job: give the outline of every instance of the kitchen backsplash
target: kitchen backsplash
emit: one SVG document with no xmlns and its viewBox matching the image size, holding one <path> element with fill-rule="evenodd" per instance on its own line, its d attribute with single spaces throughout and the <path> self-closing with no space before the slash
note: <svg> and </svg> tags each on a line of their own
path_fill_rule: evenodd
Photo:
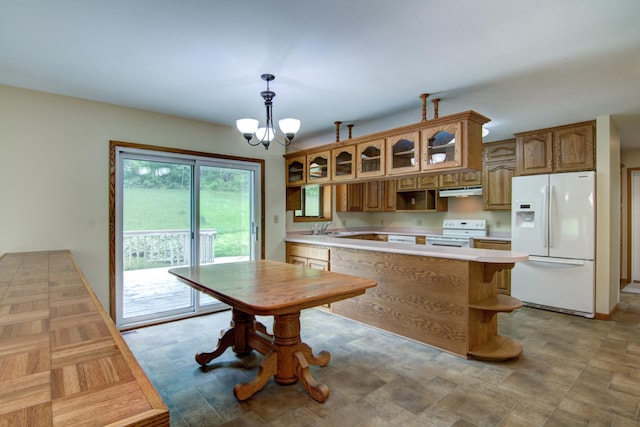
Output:
<svg viewBox="0 0 640 427">
<path fill-rule="evenodd" d="M 461 198 L 450 198 L 448 202 L 448 212 L 334 212 L 332 228 L 352 228 L 381 227 L 395 229 L 423 229 L 427 232 L 441 229 L 443 220 L 447 218 L 464 219 L 486 219 L 487 221 L 489 235 L 496 233 L 503 234 L 510 232 L 511 211 L 482 211 L 482 199 L 479 195 Z M 287 231 L 307 230 L 313 228 L 313 223 L 293 223 L 292 211 L 287 211 Z"/>
</svg>

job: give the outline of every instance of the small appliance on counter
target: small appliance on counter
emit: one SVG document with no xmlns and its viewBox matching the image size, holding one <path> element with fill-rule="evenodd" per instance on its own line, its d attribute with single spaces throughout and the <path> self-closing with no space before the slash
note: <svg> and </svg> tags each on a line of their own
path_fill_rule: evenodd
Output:
<svg viewBox="0 0 640 427">
<path fill-rule="evenodd" d="M 589 171 L 514 177 L 512 181 L 512 219 L 511 223 L 512 251 L 529 254 L 529 261 L 516 263 L 511 275 L 511 295 L 523 301 L 525 305 L 592 318 L 595 314 L 595 284 L 594 269 L 595 247 L 595 172 Z"/>
<path fill-rule="evenodd" d="M 445 219 L 443 223 L 441 235 L 426 235 L 426 244 L 432 246 L 444 246 L 469 248 L 472 244 L 473 237 L 486 237 L 487 233 L 487 225 L 486 220 L 472 219 L 473 220 L 455 219 Z"/>
</svg>

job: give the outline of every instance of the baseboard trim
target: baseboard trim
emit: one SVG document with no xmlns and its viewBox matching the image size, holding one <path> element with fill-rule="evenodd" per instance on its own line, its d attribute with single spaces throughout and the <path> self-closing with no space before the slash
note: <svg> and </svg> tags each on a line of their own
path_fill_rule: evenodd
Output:
<svg viewBox="0 0 640 427">
<path fill-rule="evenodd" d="M 618 308 L 618 304 L 616 304 L 613 308 L 608 314 L 596 312 L 594 318 L 594 319 L 599 320 L 611 320 L 611 317 L 614 315 Z"/>
</svg>

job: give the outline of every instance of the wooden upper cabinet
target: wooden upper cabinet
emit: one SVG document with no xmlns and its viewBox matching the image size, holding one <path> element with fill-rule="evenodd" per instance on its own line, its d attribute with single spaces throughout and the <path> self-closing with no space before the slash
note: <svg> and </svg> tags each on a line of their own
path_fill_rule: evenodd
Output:
<svg viewBox="0 0 640 427">
<path fill-rule="evenodd" d="M 419 131 L 405 133 L 391 136 L 386 139 L 386 175 L 404 174 L 420 171 L 420 154 Z"/>
<path fill-rule="evenodd" d="M 396 180 L 385 180 L 383 187 L 383 211 L 387 212 L 391 212 L 396 210 Z"/>
<path fill-rule="evenodd" d="M 439 175 L 422 175 L 420 176 L 403 178 L 396 180 L 396 190 L 399 191 L 407 190 L 424 189 L 437 189 L 439 186 Z"/>
<path fill-rule="evenodd" d="M 543 174 L 552 172 L 552 148 L 553 132 L 548 131 L 541 131 L 525 134 L 518 134 L 516 139 L 517 159 L 517 175 Z"/>
<path fill-rule="evenodd" d="M 330 173 L 331 153 L 329 149 L 321 152 L 307 154 L 306 159 L 306 170 L 308 171 L 307 182 L 308 184 L 325 183 L 330 181 Z"/>
<path fill-rule="evenodd" d="M 467 111 L 391 129 L 343 141 L 338 141 L 298 152 L 289 153 L 284 155 L 287 160 L 287 186 L 293 186 L 316 182 L 320 183 L 363 182 L 387 177 L 392 179 L 423 174 L 456 173 L 482 170 L 482 125 L 491 120 L 473 111 Z M 317 156 L 322 153 L 321 159 Z"/>
<path fill-rule="evenodd" d="M 482 184 L 482 172 L 472 171 L 474 172 L 467 172 L 455 173 L 443 174 L 438 176 L 439 180 L 439 187 L 442 188 L 467 187 L 472 186 L 477 186 Z"/>
<path fill-rule="evenodd" d="M 292 157 L 286 159 L 286 186 L 298 186 L 302 185 L 306 183 L 306 175 L 305 171 L 306 165 L 306 156 L 302 156 Z"/>
<path fill-rule="evenodd" d="M 483 164 L 494 163 L 515 162 L 517 157 L 516 150 L 516 139 L 510 139 L 508 140 L 500 141 L 483 144 Z"/>
<path fill-rule="evenodd" d="M 515 164 L 511 166 L 505 164 L 496 163 L 487 166 L 483 174 L 483 210 L 511 210 L 511 204 L 512 188 L 511 185 L 512 177 L 514 176 Z"/>
<path fill-rule="evenodd" d="M 458 174 L 458 184 L 463 187 L 472 186 L 476 186 L 481 185 L 482 181 L 482 173 L 478 171 L 474 171 L 472 172 L 462 172 Z"/>
<path fill-rule="evenodd" d="M 290 187 L 286 187 L 286 210 L 289 211 L 302 210 L 302 187 L 298 186 L 294 187 L 292 186 Z"/>
<path fill-rule="evenodd" d="M 364 200 L 363 187 L 364 183 L 355 183 L 353 184 L 339 184 L 335 185 L 335 191 L 336 197 L 335 208 L 336 212 L 362 212 L 364 208 L 363 204 Z"/>
<path fill-rule="evenodd" d="M 437 126 L 421 131 L 422 151 L 422 170 L 428 170 L 445 169 L 462 165 L 462 122 L 455 123 Z"/>
<path fill-rule="evenodd" d="M 383 211 L 384 198 L 383 195 L 384 189 L 384 185 L 383 181 L 371 181 L 363 183 L 364 189 L 364 211 L 366 212 L 377 211 Z"/>
<path fill-rule="evenodd" d="M 590 170 L 595 170 L 595 145 L 594 132 L 595 126 L 593 121 L 516 134 L 517 157 L 516 170 L 516 175 L 525 175 Z"/>
<path fill-rule="evenodd" d="M 594 127 L 593 123 L 587 123 L 585 124 L 572 126 L 567 128 L 563 127 L 553 131 L 554 148 L 553 152 L 555 172 L 562 172 L 591 170 L 595 169 L 595 150 Z"/>
<path fill-rule="evenodd" d="M 439 175 L 439 188 L 449 188 L 458 187 L 459 185 L 459 174 L 457 173 L 447 173 L 449 174 L 445 174 Z"/>
<path fill-rule="evenodd" d="M 439 185 L 439 175 L 423 175 L 417 177 L 416 180 L 417 185 L 417 189 L 437 189 Z"/>
<path fill-rule="evenodd" d="M 358 178 L 371 177 L 379 177 L 385 175 L 385 139 L 378 139 L 357 144 L 356 149 L 356 162 L 357 166 L 356 175 Z"/>
<path fill-rule="evenodd" d="M 483 156 L 484 160 L 482 177 L 483 197 L 483 210 L 510 210 L 512 193 L 511 188 L 511 183 L 516 167 L 516 144 L 515 139 L 484 144 L 484 152 Z"/>
<path fill-rule="evenodd" d="M 356 147 L 352 145 L 338 148 L 331 150 L 331 162 L 332 166 L 331 171 L 331 180 L 336 181 L 351 180 L 355 178 L 356 165 L 355 158 Z"/>
<path fill-rule="evenodd" d="M 407 178 L 402 178 L 397 180 L 396 185 L 396 189 L 400 191 L 405 190 L 412 190 L 417 189 L 417 178 L 415 177 L 405 177 Z"/>
</svg>

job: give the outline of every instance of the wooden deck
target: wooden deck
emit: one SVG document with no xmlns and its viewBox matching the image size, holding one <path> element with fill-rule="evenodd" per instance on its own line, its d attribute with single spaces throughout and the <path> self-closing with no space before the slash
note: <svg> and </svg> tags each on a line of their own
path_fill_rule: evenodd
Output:
<svg viewBox="0 0 640 427">
<path fill-rule="evenodd" d="M 167 272 L 170 267 L 135 270 L 124 272 L 124 279 L 123 312 L 124 318 L 131 318 L 165 312 L 193 306 L 191 294 L 191 288 L 172 275 Z M 215 263 L 223 263 L 245 261 L 248 257 L 221 257 L 215 259 Z M 204 305 L 220 303 L 216 299 L 200 293 L 200 304 Z"/>
</svg>

